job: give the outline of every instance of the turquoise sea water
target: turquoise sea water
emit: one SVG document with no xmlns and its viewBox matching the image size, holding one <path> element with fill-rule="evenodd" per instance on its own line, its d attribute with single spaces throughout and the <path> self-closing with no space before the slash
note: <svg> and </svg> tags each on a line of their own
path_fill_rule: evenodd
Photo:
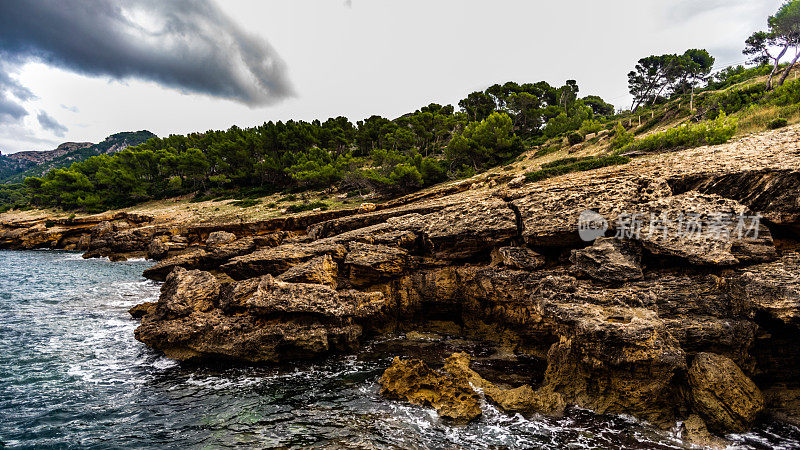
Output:
<svg viewBox="0 0 800 450">
<path fill-rule="evenodd" d="M 136 323 L 126 312 L 131 305 L 157 298 L 159 285 L 140 277 L 149 263 L 141 260 L 114 264 L 106 260 L 84 260 L 76 253 L 44 251 L 24 252 L 0 251 L 0 448 L 219 448 L 239 446 L 250 448 L 295 447 L 343 448 L 684 448 L 671 433 L 658 432 L 627 418 L 601 417 L 582 410 L 572 410 L 563 418 L 507 416 L 486 405 L 483 419 L 466 426 L 452 426 L 439 420 L 432 410 L 385 400 L 378 395 L 378 378 L 391 359 L 368 345 L 361 354 L 279 367 L 210 367 L 175 363 L 151 351 L 132 337 Z M 755 432 L 735 437 L 740 448 L 799 448 L 800 430 L 780 424 L 762 424 Z"/>
</svg>

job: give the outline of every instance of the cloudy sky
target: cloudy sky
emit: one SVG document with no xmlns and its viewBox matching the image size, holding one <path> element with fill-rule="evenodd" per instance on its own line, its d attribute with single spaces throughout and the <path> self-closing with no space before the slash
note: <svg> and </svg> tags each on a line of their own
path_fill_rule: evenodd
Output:
<svg viewBox="0 0 800 450">
<path fill-rule="evenodd" d="M 23 150 L 48 150 L 65 141 L 99 141 L 113 132 L 147 129 L 159 135 L 255 125 L 271 120 L 328 118 L 343 115 L 355 121 L 376 113 L 392 118 L 432 102 L 455 104 L 468 93 L 503 81 L 563 83 L 567 79 L 577 79 L 582 95 L 597 94 L 619 107 L 629 104 L 626 74 L 639 58 L 652 54 L 682 52 L 688 48 L 706 48 L 715 56 L 719 67 L 743 62 L 742 43 L 751 32 L 764 27 L 767 16 L 775 11 L 782 0 L 572 0 L 559 2 L 519 0 L 223 0 L 0 0 L 0 150 L 5 154 Z"/>
</svg>

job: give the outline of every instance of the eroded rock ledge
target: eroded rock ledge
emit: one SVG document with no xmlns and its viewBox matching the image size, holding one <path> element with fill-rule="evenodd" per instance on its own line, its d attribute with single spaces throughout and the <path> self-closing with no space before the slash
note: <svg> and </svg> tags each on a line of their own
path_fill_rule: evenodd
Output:
<svg viewBox="0 0 800 450">
<path fill-rule="evenodd" d="M 400 358 L 384 376 L 387 395 L 429 405 L 462 422 L 477 416 L 468 387 L 479 391 L 506 410 L 555 414 L 570 404 L 604 413 L 633 415 L 665 428 L 683 420 L 688 430 L 743 431 L 765 413 L 800 424 L 800 237 L 800 199 L 796 187 L 800 178 L 799 130 L 795 128 L 749 137 L 731 144 L 641 158 L 627 165 L 568 175 L 514 188 L 503 184 L 474 182 L 471 189 L 449 188 L 378 207 L 376 211 L 305 219 L 304 226 L 261 225 L 256 232 L 233 228 L 143 236 L 138 248 L 161 260 L 144 275 L 165 281 L 159 301 L 132 309 L 142 320 L 136 338 L 175 359 L 225 358 L 253 362 L 274 362 L 350 351 L 369 338 L 387 333 L 446 329 L 456 335 L 491 342 L 515 357 L 539 359 L 544 369 L 521 386 L 500 386 L 473 373 L 465 356 L 450 359 L 441 372 Z M 638 235 L 622 240 L 613 237 L 615 220 L 632 211 L 671 220 L 667 228 L 643 228 Z M 611 226 L 606 237 L 583 243 L 577 231 L 578 215 L 588 208 L 604 216 Z M 734 215 L 763 214 L 759 235 L 737 236 L 734 223 L 712 226 L 718 212 Z M 691 214 L 704 226 L 689 239 L 677 237 L 679 218 Z M 96 224 L 88 243 L 90 249 L 101 244 L 107 225 Z M 413 383 L 442 386 L 445 391 L 415 393 Z M 142 236 L 141 228 L 113 230 L 115 236 Z M 450 394 L 468 402 L 463 408 L 447 400 Z M 402 388 L 395 381 L 400 379 L 417 380 Z"/>
</svg>

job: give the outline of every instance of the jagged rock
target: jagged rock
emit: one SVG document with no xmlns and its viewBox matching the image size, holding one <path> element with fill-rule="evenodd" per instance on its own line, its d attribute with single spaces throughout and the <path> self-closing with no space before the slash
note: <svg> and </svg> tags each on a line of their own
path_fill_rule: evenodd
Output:
<svg viewBox="0 0 800 450">
<path fill-rule="evenodd" d="M 246 237 L 215 247 L 211 251 L 199 248 L 164 259 L 160 260 L 157 264 L 145 270 L 143 274 L 146 278 L 161 281 L 176 267 L 181 267 L 189 269 L 201 269 L 206 270 L 218 267 L 222 262 L 235 257 L 253 252 L 256 246 L 254 237 Z M 176 244 L 170 243 L 168 247 L 171 251 Z"/>
<path fill-rule="evenodd" d="M 127 261 L 128 258 L 126 256 L 119 254 L 113 253 L 109 255 L 109 260 L 113 262 L 122 262 Z"/>
<path fill-rule="evenodd" d="M 545 260 L 543 256 L 525 247 L 514 247 L 509 246 L 496 249 L 491 253 L 491 265 L 496 266 L 502 266 L 525 270 L 535 270 L 545 265 Z"/>
<path fill-rule="evenodd" d="M 760 390 L 739 368 L 734 362 L 723 356 L 711 353 L 699 353 L 695 358 L 688 373 L 689 383 L 691 387 L 694 408 L 706 422 L 710 428 L 723 433 L 733 431 L 741 432 L 747 430 L 764 408 L 764 399 Z"/>
<path fill-rule="evenodd" d="M 177 266 L 167 277 L 161 288 L 161 294 L 156 306 L 155 313 L 159 319 L 172 319 L 189 315 L 194 311 L 206 312 L 215 307 L 218 303 L 220 292 L 220 284 L 216 277 L 207 272 L 196 270 L 187 270 Z"/>
<path fill-rule="evenodd" d="M 146 302 L 139 304 L 135 305 L 128 310 L 129 314 L 134 318 L 139 319 L 146 315 L 154 312 L 157 304 L 156 302 Z"/>
<path fill-rule="evenodd" d="M 248 254 L 255 251 L 261 241 L 256 237 L 248 236 L 217 245 L 206 249 L 209 253 L 208 257 L 208 261 L 205 261 L 205 267 L 209 267 L 218 265 L 223 262 L 235 257 Z"/>
<path fill-rule="evenodd" d="M 93 240 L 108 236 L 112 234 L 114 230 L 113 226 L 110 221 L 102 221 L 96 225 L 91 228 L 91 236 Z"/>
<path fill-rule="evenodd" d="M 670 196 L 672 193 L 667 181 L 659 177 L 597 174 L 593 177 L 579 176 L 548 179 L 510 192 L 509 196 L 515 199 L 510 203 L 519 214 L 522 226 L 522 235 L 527 243 L 534 246 L 571 246 L 581 242 L 578 232 L 578 218 L 584 210 L 591 210 L 597 212 L 611 224 L 620 214 L 634 212 L 636 207 L 656 199 Z"/>
<path fill-rule="evenodd" d="M 217 247 L 221 245 L 226 244 L 233 241 L 237 238 L 235 234 L 229 232 L 223 231 L 217 231 L 210 233 L 206 241 L 206 245 L 210 248 Z"/>
<path fill-rule="evenodd" d="M 401 249 L 384 246 L 361 243 L 352 243 L 344 262 L 349 269 L 349 280 L 355 286 L 363 286 L 375 283 L 383 279 L 396 277 L 402 275 L 405 270 L 409 268 L 410 262 L 408 253 Z"/>
<path fill-rule="evenodd" d="M 537 392 L 527 384 L 514 388 L 504 389 L 485 379 L 469 367 L 471 358 L 464 352 L 451 354 L 445 361 L 444 371 L 456 377 L 467 379 L 471 385 L 481 390 L 484 395 L 503 410 L 510 413 L 517 412 L 529 413 L 536 412 L 551 415 L 562 415 L 565 404 L 560 394 L 551 392 Z"/>
<path fill-rule="evenodd" d="M 709 449 L 724 449 L 728 447 L 728 442 L 711 434 L 702 418 L 695 414 L 691 414 L 686 420 L 682 421 L 680 429 L 680 437 L 694 445 Z"/>
<path fill-rule="evenodd" d="M 188 316 L 172 320 L 157 320 L 151 315 L 146 315 L 135 332 L 135 337 L 149 346 L 164 353 L 167 357 L 179 360 L 218 358 L 233 359 L 250 362 L 275 362 L 291 359 L 311 358 L 334 352 L 352 351 L 357 345 L 362 332 L 360 325 L 326 325 L 299 319 L 273 319 L 267 320 L 251 315 L 225 315 L 220 309 L 213 309 L 206 313 L 195 311 Z"/>
<path fill-rule="evenodd" d="M 573 250 L 570 257 L 574 269 L 600 281 L 611 282 L 622 282 L 644 278 L 641 263 L 641 249 L 632 242 L 613 238 L 601 238 L 595 240 L 592 246 L 577 250 Z"/>
<path fill-rule="evenodd" d="M 270 275 L 265 275 L 261 277 L 249 279 L 238 282 L 223 293 L 220 303 L 223 310 L 230 312 L 245 310 L 255 315 L 264 316 L 279 314 L 306 314 L 315 315 L 339 321 L 347 317 L 376 317 L 386 306 L 386 300 L 380 292 L 364 293 L 357 291 L 337 291 L 327 286 L 314 284 L 290 283 L 277 280 Z"/>
<path fill-rule="evenodd" d="M 674 405 L 678 403 L 675 376 L 686 370 L 686 355 L 655 313 L 649 309 L 614 306 L 605 306 L 583 303 L 573 303 L 546 289 L 541 289 L 536 295 L 542 320 L 553 322 L 559 338 L 548 353 L 548 365 L 542 390 L 560 394 L 567 403 L 581 406 L 601 413 L 628 414 L 647 419 L 655 424 L 666 425 L 674 423 Z M 554 279 L 542 284 L 559 283 Z"/>
<path fill-rule="evenodd" d="M 152 239 L 147 249 L 147 258 L 158 261 L 162 259 L 167 256 L 169 250 L 162 240 L 157 237 Z"/>
<path fill-rule="evenodd" d="M 145 311 L 141 324 L 136 331 L 136 338 L 172 358 L 183 360 L 201 358 L 225 357 L 255 362 L 316 357 L 331 352 L 353 350 L 362 334 L 362 327 L 351 320 L 364 320 L 372 324 L 385 312 L 386 303 L 381 293 L 364 293 L 356 291 L 336 291 L 326 286 L 281 282 L 268 275 L 235 283 L 223 284 L 208 272 L 178 268 L 171 272 L 162 288 L 162 293 L 155 307 L 140 307 Z"/>
<path fill-rule="evenodd" d="M 152 280 L 161 281 L 165 280 L 168 274 L 178 267 L 187 268 L 201 267 L 203 261 L 208 257 L 209 253 L 202 249 L 198 249 L 162 260 L 142 273 L 144 277 Z"/>
<path fill-rule="evenodd" d="M 735 276 L 728 278 L 728 285 L 732 296 L 751 305 L 755 310 L 764 312 L 772 318 L 794 327 L 800 327 L 800 253 L 788 253 L 775 262 L 751 266 L 741 270 Z"/>
<path fill-rule="evenodd" d="M 266 274 L 277 275 L 286 271 L 293 266 L 309 260 L 315 257 L 327 254 L 337 261 L 343 260 L 347 251 L 344 245 L 322 240 L 308 243 L 292 244 L 283 244 L 276 247 L 260 250 L 247 255 L 234 257 L 228 262 L 222 265 L 220 269 L 235 279 L 243 279 Z"/>
<path fill-rule="evenodd" d="M 320 284 L 335 288 L 337 285 L 336 279 L 338 275 L 338 266 L 330 255 L 322 255 L 314 258 L 304 263 L 299 264 L 291 268 L 277 277 L 278 280 L 287 282 Z"/>
<path fill-rule="evenodd" d="M 703 265 L 720 266 L 769 261 L 776 258 L 776 251 L 769 229 L 761 223 L 757 235 L 746 234 L 751 221 L 747 220 L 740 224 L 738 217 L 749 217 L 753 214 L 744 206 L 733 200 L 723 198 L 719 196 L 688 192 L 683 194 L 657 200 L 642 206 L 642 213 L 645 218 L 638 240 L 652 253 L 658 255 L 679 257 L 693 264 Z M 649 217 L 659 218 L 651 221 Z"/>
<path fill-rule="evenodd" d="M 440 416 L 458 423 L 466 423 L 478 418 L 481 414 L 479 395 L 474 391 L 465 377 L 448 374 L 440 374 L 431 369 L 420 360 L 416 359 L 401 360 L 399 357 L 395 357 L 391 366 L 385 370 L 380 379 L 381 389 L 381 394 L 389 398 L 407 401 L 418 405 L 434 407 Z"/>
<path fill-rule="evenodd" d="M 423 235 L 434 256 L 438 259 L 460 259 L 472 257 L 493 247 L 500 246 L 517 235 L 517 226 L 514 212 L 505 201 L 491 197 L 472 202 L 465 202 L 450 206 L 434 213 L 423 215 L 417 213 L 391 218 L 386 222 L 397 229 L 411 230 Z"/>
</svg>

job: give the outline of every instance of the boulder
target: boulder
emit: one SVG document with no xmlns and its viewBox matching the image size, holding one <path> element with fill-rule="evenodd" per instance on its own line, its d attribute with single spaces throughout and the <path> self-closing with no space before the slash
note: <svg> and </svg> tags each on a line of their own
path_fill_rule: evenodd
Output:
<svg viewBox="0 0 800 450">
<path fill-rule="evenodd" d="M 472 388 L 466 377 L 449 374 L 440 374 L 429 368 L 423 361 L 416 359 L 401 360 L 399 357 L 395 357 L 390 367 L 386 369 L 380 379 L 381 394 L 389 398 L 407 401 L 414 404 L 435 408 L 439 415 L 456 423 L 467 423 L 481 416 L 480 397 Z"/>
<path fill-rule="evenodd" d="M 602 237 L 596 239 L 591 246 L 571 252 L 570 260 L 573 264 L 573 269 L 590 277 L 601 281 L 618 283 L 643 278 L 641 262 L 641 250 L 638 245 L 630 241 L 613 238 L 606 238 Z"/>
<path fill-rule="evenodd" d="M 514 388 L 505 389 L 498 386 L 482 377 L 469 367 L 470 363 L 470 356 L 462 352 L 453 354 L 446 359 L 443 371 L 459 378 L 465 378 L 469 381 L 470 385 L 480 389 L 483 394 L 505 412 L 514 413 L 518 412 L 527 413 L 536 412 L 551 415 L 561 415 L 565 407 L 562 397 L 557 393 L 541 391 L 536 391 L 527 384 Z"/>
<path fill-rule="evenodd" d="M 764 408 L 764 399 L 760 390 L 741 370 L 734 362 L 723 356 L 712 353 L 699 353 L 695 357 L 688 374 L 694 409 L 705 421 L 711 430 L 723 433 L 746 431 L 753 423 Z"/>
<path fill-rule="evenodd" d="M 141 318 L 146 315 L 154 312 L 157 304 L 156 302 L 145 302 L 140 304 L 135 305 L 128 310 L 129 313 L 133 318 L 137 319 Z"/>
<path fill-rule="evenodd" d="M 157 238 L 152 239 L 148 246 L 147 253 L 147 258 L 157 261 L 162 259 L 167 256 L 168 252 L 168 248 L 160 238 L 156 237 Z"/>
</svg>

